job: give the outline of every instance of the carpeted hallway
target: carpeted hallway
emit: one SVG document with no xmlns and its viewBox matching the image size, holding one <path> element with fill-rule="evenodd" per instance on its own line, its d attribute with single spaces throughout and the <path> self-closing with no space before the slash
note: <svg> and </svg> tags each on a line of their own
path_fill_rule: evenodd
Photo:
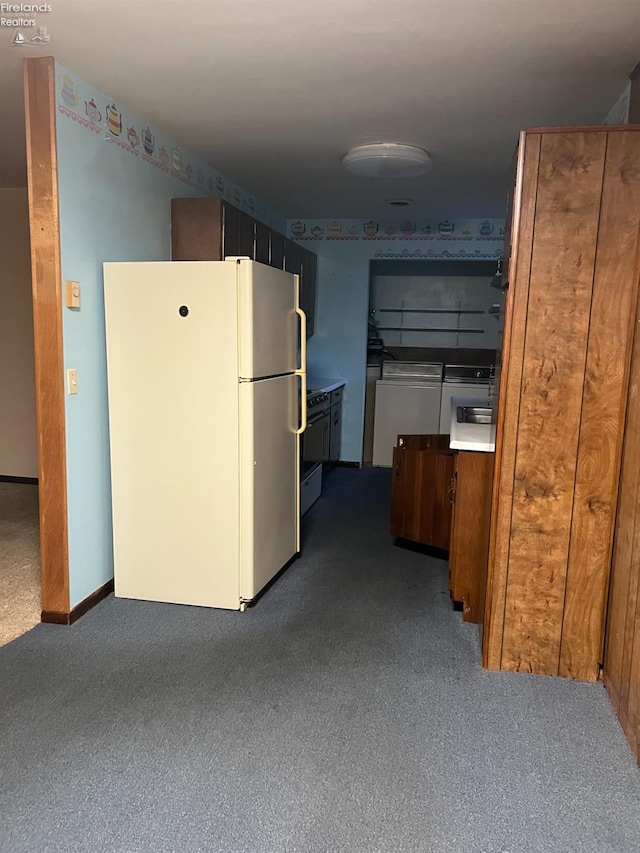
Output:
<svg viewBox="0 0 640 853">
<path fill-rule="evenodd" d="M 0 851 L 126 851 L 234 853 L 522 853 L 640 851 L 640 774 L 601 686 L 480 670 L 476 628 L 462 623 L 448 598 L 446 564 L 394 546 L 387 532 L 388 471 L 339 469 L 327 477 L 324 495 L 305 519 L 304 553 L 255 606 L 244 614 L 108 599 L 70 628 L 42 624 L 0 650 Z"/>
</svg>

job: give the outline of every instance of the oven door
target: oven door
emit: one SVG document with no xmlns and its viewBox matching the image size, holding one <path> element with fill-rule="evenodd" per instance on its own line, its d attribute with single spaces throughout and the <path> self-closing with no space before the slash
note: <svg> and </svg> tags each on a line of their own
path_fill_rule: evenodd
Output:
<svg viewBox="0 0 640 853">
<path fill-rule="evenodd" d="M 306 431 L 302 435 L 302 481 L 318 466 L 329 459 L 329 452 L 330 428 L 331 423 L 330 410 L 309 418 Z"/>
</svg>

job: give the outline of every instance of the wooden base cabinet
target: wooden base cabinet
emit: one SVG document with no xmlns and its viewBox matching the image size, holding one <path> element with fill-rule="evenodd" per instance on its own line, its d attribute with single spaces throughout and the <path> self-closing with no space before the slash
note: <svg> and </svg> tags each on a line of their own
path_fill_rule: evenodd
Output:
<svg viewBox="0 0 640 853">
<path fill-rule="evenodd" d="M 638 243 L 640 224 L 640 126 L 599 126 L 594 127 L 534 129 L 520 134 L 507 274 L 508 284 L 496 430 L 496 452 L 483 649 L 485 667 L 595 681 L 603 659 L 603 638 L 628 388 L 628 376 L 638 291 Z"/>
<path fill-rule="evenodd" d="M 451 518 L 450 490 L 453 476 L 453 452 L 448 448 L 449 436 L 427 435 L 401 435 L 393 452 L 390 527 L 391 535 L 443 550 L 449 549 Z"/>
<path fill-rule="evenodd" d="M 459 451 L 454 458 L 453 488 L 451 494 L 453 506 L 453 515 L 449 553 L 451 598 L 463 605 L 463 620 L 475 623 L 483 623 L 488 556 L 492 483 L 493 477 L 494 453 Z"/>
</svg>

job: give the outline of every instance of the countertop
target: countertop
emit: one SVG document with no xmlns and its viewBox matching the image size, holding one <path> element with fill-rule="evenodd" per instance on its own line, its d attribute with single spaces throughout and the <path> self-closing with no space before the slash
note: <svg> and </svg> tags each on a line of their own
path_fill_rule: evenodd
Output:
<svg viewBox="0 0 640 853">
<path fill-rule="evenodd" d="M 329 378 L 323 377 L 315 377 L 307 376 L 307 386 L 309 391 L 322 391 L 327 393 L 344 386 L 346 383 L 344 379 Z"/>
</svg>

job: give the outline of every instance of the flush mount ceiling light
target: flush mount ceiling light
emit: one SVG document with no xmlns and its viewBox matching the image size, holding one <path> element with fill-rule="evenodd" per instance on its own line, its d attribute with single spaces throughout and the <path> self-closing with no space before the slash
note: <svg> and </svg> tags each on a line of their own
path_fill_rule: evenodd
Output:
<svg viewBox="0 0 640 853">
<path fill-rule="evenodd" d="M 404 206 L 408 206 L 412 204 L 414 200 L 407 198 L 392 198 L 386 200 L 386 203 L 392 206 L 398 206 L 402 207 Z"/>
<path fill-rule="evenodd" d="M 376 143 L 358 146 L 350 150 L 344 157 L 342 162 L 347 170 L 355 174 L 367 177 L 395 178 L 404 177 L 411 177 L 428 173 L 432 167 L 432 161 L 427 151 L 415 146 L 393 143 Z"/>
</svg>

